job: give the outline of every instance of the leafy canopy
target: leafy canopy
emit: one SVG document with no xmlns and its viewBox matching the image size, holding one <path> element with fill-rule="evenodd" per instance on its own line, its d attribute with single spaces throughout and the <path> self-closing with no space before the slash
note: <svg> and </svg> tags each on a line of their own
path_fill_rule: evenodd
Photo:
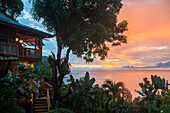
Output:
<svg viewBox="0 0 170 113">
<path fill-rule="evenodd" d="M 83 58 L 88 62 L 92 62 L 95 57 L 98 56 L 103 60 L 107 55 L 108 50 L 109 52 L 109 46 L 108 48 L 107 43 L 112 43 L 113 46 L 121 45 L 123 43 L 128 43 L 125 35 L 124 37 L 123 32 L 127 30 L 127 21 L 122 21 L 122 22 L 118 24 L 117 21 L 117 16 L 122 6 L 121 0 L 30 0 L 32 4 L 32 12 L 33 18 L 39 21 L 42 19 L 43 20 L 43 24 L 47 29 L 48 31 L 56 33 L 57 37 L 60 38 L 61 44 L 62 42 L 62 47 L 67 47 L 71 49 L 73 54 L 77 55 L 78 57 Z"/>
<path fill-rule="evenodd" d="M 22 10 L 23 10 L 24 6 L 23 2 L 21 1 L 23 0 L 0 0 L 0 12 L 1 12 L 7 16 L 11 19 L 16 21 L 16 18 L 20 15 Z"/>
</svg>

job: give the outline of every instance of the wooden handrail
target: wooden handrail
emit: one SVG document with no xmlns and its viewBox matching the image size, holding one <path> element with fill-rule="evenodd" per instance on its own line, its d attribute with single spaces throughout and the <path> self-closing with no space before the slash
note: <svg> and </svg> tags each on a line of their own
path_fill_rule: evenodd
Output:
<svg viewBox="0 0 170 113">
<path fill-rule="evenodd" d="M 48 112 L 50 110 L 51 104 L 49 91 L 47 88 L 47 96 L 48 108 Z"/>
<path fill-rule="evenodd" d="M 37 87 L 40 87 L 40 84 L 33 80 L 33 83 L 35 83 Z"/>
<path fill-rule="evenodd" d="M 32 80 L 31 82 L 30 80 L 30 84 L 35 88 L 33 89 L 37 89 L 36 90 L 40 88 L 40 86 L 36 81 Z"/>
<path fill-rule="evenodd" d="M 40 83 L 41 87 L 41 88 L 45 89 L 45 90 L 49 88 L 53 88 L 51 85 L 46 82 L 42 81 L 44 80 L 42 78 Z"/>
</svg>

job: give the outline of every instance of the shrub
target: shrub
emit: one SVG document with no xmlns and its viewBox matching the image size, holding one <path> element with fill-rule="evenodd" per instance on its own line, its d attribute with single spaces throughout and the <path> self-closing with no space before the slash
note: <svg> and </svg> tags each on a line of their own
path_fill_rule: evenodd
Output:
<svg viewBox="0 0 170 113">
<path fill-rule="evenodd" d="M 15 107 L 13 112 L 10 113 L 25 113 L 24 109 L 18 106 L 16 107 Z"/>
<path fill-rule="evenodd" d="M 11 109 L 0 111 L 3 113 L 25 113 L 24 109 L 18 106 L 15 107 Z"/>
<path fill-rule="evenodd" d="M 33 69 L 29 66 L 25 66 L 25 65 L 21 63 L 18 65 L 19 71 L 20 72 L 16 75 L 12 75 L 12 72 L 10 71 L 8 71 L 8 73 L 5 77 L 1 78 L 0 79 L 0 98 L 0 112 L 5 113 L 15 113 L 14 111 L 18 111 L 16 113 L 20 113 L 21 110 L 16 110 L 19 109 L 14 107 L 21 102 L 23 98 L 25 98 L 29 100 L 31 97 L 31 93 L 37 94 L 36 93 L 33 88 L 30 84 L 30 82 L 33 78 Z"/>
<path fill-rule="evenodd" d="M 16 99 L 14 98 L 15 92 L 15 90 L 11 87 L 10 87 L 8 83 L 5 79 L 1 78 L 0 81 L 0 88 L 1 86 L 0 90 L 1 94 L 0 92 L 0 111 L 4 113 L 7 113 L 4 111 L 9 110 L 14 108 L 12 107 L 16 105 Z"/>
<path fill-rule="evenodd" d="M 74 112 L 68 109 L 64 108 L 56 108 L 56 109 L 48 111 L 47 113 L 74 113 Z"/>
</svg>

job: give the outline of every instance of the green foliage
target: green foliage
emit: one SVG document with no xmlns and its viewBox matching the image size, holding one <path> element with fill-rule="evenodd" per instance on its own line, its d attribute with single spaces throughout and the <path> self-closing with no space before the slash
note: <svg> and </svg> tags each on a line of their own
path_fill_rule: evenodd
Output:
<svg viewBox="0 0 170 113">
<path fill-rule="evenodd" d="M 5 113 L 25 113 L 24 109 L 18 106 L 14 107 L 12 109 L 8 109 L 0 112 Z"/>
<path fill-rule="evenodd" d="M 1 90 L 0 99 L 1 103 L 0 104 L 0 109 L 1 111 L 6 110 L 13 110 L 16 105 L 16 102 L 20 103 L 21 102 L 23 98 L 30 99 L 31 97 L 31 93 L 36 93 L 33 88 L 30 84 L 29 82 L 33 79 L 33 69 L 29 66 L 25 66 L 25 65 L 21 63 L 18 65 L 19 71 L 20 72 L 16 75 L 12 75 L 12 72 L 10 71 L 9 70 L 8 75 L 3 78 L 0 79 L 0 92 Z"/>
<path fill-rule="evenodd" d="M 107 96 L 108 97 L 105 105 L 105 110 L 108 111 L 108 107 L 109 109 L 111 105 L 113 107 L 111 108 L 119 112 L 121 111 L 122 112 L 120 109 L 123 109 L 120 107 L 124 106 L 122 104 L 124 104 L 132 101 L 132 95 L 128 89 L 126 88 L 125 87 L 123 82 L 113 83 L 112 81 L 108 80 L 106 80 L 104 84 L 101 86 L 105 89 L 105 93 Z M 121 104 L 121 106 L 119 105 Z"/>
<path fill-rule="evenodd" d="M 5 110 L 9 110 L 14 108 L 13 107 L 16 103 L 16 99 L 14 98 L 15 94 L 15 90 L 11 87 L 10 88 L 9 81 L 8 83 L 5 79 L 4 81 L 4 78 L 1 78 L 0 81 L 0 88 L 1 86 L 0 90 L 1 94 L 0 92 L 0 111 L 6 113 L 7 111 Z"/>
<path fill-rule="evenodd" d="M 113 94 L 111 93 L 109 93 L 108 88 L 106 91 L 106 86 L 104 90 L 104 88 L 100 88 L 97 83 L 96 85 L 95 82 L 95 78 L 90 78 L 89 74 L 90 73 L 86 72 L 85 76 L 79 79 L 75 80 L 73 76 L 71 74 L 70 76 L 69 83 L 68 85 L 64 85 L 62 89 L 61 90 L 62 94 L 64 97 L 61 102 L 61 107 L 64 107 L 69 108 L 75 112 L 78 113 L 82 112 L 83 113 L 112 113 L 116 107 L 123 110 L 124 109 L 126 108 L 128 109 L 131 107 L 128 107 L 128 103 L 130 100 L 129 101 L 125 101 L 127 98 L 124 98 L 125 100 L 123 101 L 121 96 L 119 96 L 123 93 L 125 97 L 127 96 L 128 97 L 127 94 L 131 95 L 130 92 L 128 92 L 126 88 L 118 87 L 117 89 L 113 89 L 114 91 L 118 91 L 117 93 L 121 92 L 121 94 L 118 96 L 114 98 Z M 117 86 L 115 83 L 115 87 L 124 85 L 125 84 L 120 85 L 118 82 Z M 122 108 L 121 104 L 122 105 L 126 107 Z M 116 109 L 117 111 L 119 110 L 117 109 Z M 121 98 L 118 98 L 119 97 Z"/>
<path fill-rule="evenodd" d="M 36 93 L 33 88 L 30 84 L 30 81 L 34 79 L 33 75 L 34 77 L 33 68 L 30 66 L 26 66 L 22 63 L 21 63 L 18 65 L 19 71 L 20 72 L 16 75 L 12 75 L 10 72 L 6 77 L 10 82 L 15 90 L 16 90 L 16 95 L 17 93 L 16 97 L 19 102 L 20 100 L 21 102 L 22 98 L 30 99 L 31 97 L 31 93 L 35 93 L 34 94 Z"/>
<path fill-rule="evenodd" d="M 164 78 L 162 79 L 158 76 L 154 75 L 156 76 L 151 75 L 152 84 L 151 82 L 150 84 L 150 80 L 149 82 L 146 76 L 143 80 L 145 82 L 143 83 L 139 83 L 139 85 L 142 89 L 142 91 L 138 91 L 134 90 L 138 93 L 143 97 L 137 102 L 142 103 L 146 106 L 147 106 L 147 110 L 149 113 L 152 112 L 160 112 L 161 108 L 162 110 L 161 106 L 161 102 L 160 100 L 161 96 L 158 91 L 159 90 L 161 90 L 162 94 L 165 94 L 168 90 L 168 83 L 169 82 L 165 83 L 165 79 Z"/>
<path fill-rule="evenodd" d="M 68 109 L 64 108 L 58 108 L 51 110 L 46 113 L 74 113 L 74 112 Z"/>
<path fill-rule="evenodd" d="M 126 89 L 123 82 L 114 83 L 116 82 L 113 83 L 112 81 L 108 80 L 106 80 L 104 84 L 102 86 L 105 90 L 107 93 L 112 94 L 112 95 L 114 98 L 123 99 L 124 101 L 131 102 L 132 100 L 132 96 L 130 92 L 127 88 Z"/>
<path fill-rule="evenodd" d="M 50 65 L 47 60 L 47 57 L 44 57 L 44 60 L 41 61 L 34 64 L 34 68 L 35 76 L 38 77 L 45 79 L 51 79 L 52 72 L 52 68 L 51 70 Z"/>
<path fill-rule="evenodd" d="M 12 113 L 25 113 L 24 109 L 18 106 L 14 108 L 13 111 L 9 112 Z"/>
<path fill-rule="evenodd" d="M 90 79 L 89 73 L 87 72 L 86 71 L 85 77 L 80 79 L 81 80 L 74 80 L 73 76 L 71 74 L 70 77 L 70 81 L 71 81 L 69 85 L 71 89 L 72 95 L 71 94 L 72 107 L 73 111 L 77 112 L 76 113 L 80 112 L 89 113 L 93 111 L 96 103 L 95 102 L 95 94 L 97 91 L 98 90 L 94 89 L 94 88 L 93 84 L 94 86 L 95 79 L 93 78 Z"/>
<path fill-rule="evenodd" d="M 7 16 L 11 19 L 16 21 L 16 19 L 20 14 L 21 16 L 21 12 L 24 8 L 24 5 L 22 1 L 23 0 L 0 0 L 0 12 L 1 12 Z"/>
<path fill-rule="evenodd" d="M 162 103 L 161 104 L 161 109 L 163 112 L 164 113 L 168 113 L 169 110 L 170 112 L 170 90 L 168 90 L 168 92 L 164 94 L 163 95 L 161 98 Z"/>
<path fill-rule="evenodd" d="M 0 90 L 1 94 L 0 92 L 0 111 L 3 113 L 25 113 L 25 111 L 21 108 L 17 106 L 16 105 L 17 100 L 16 96 L 19 94 L 16 93 L 16 89 L 13 87 L 13 83 L 12 83 L 8 80 L 5 78 L 1 78 L 0 81 L 0 88 L 1 86 Z"/>
<path fill-rule="evenodd" d="M 108 50 L 109 52 L 109 47 L 105 44 L 109 42 L 114 46 L 120 45 L 123 43 L 127 43 L 126 35 L 124 37 L 123 32 L 127 30 L 127 21 L 122 21 L 121 23 L 117 23 L 117 16 L 122 6 L 121 0 L 68 0 L 64 1 L 52 0 L 29 0 L 32 4 L 32 14 L 34 19 L 40 21 L 42 18 L 44 27 L 46 27 L 48 31 L 56 33 L 58 44 L 58 46 L 61 46 L 62 48 L 67 47 L 71 49 L 73 54 L 78 55 L 76 56 L 84 59 L 88 62 L 92 62 L 95 57 L 98 56 L 103 60 L 107 55 Z"/>
</svg>

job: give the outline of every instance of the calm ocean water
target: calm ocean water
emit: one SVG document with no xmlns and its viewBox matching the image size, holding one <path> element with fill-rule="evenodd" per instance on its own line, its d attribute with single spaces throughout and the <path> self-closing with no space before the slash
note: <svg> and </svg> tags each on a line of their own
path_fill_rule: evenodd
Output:
<svg viewBox="0 0 170 113">
<path fill-rule="evenodd" d="M 117 82 L 124 82 L 127 89 L 128 88 L 130 90 L 133 96 L 133 98 L 139 96 L 134 90 L 141 90 L 141 89 L 138 84 L 139 83 L 143 82 L 143 78 L 147 76 L 150 81 L 151 75 L 157 75 L 161 77 L 162 78 L 166 78 L 164 79 L 169 81 L 170 84 L 170 70 L 161 69 L 155 70 L 157 69 L 147 70 L 141 69 L 135 70 L 137 69 L 129 70 L 126 69 L 122 70 L 78 70 L 72 69 L 71 72 L 72 75 L 77 79 L 84 76 L 87 71 L 90 73 L 90 77 L 92 78 L 92 77 L 96 78 L 96 82 L 95 83 L 99 84 L 101 86 L 107 78 L 108 79 Z"/>
</svg>

